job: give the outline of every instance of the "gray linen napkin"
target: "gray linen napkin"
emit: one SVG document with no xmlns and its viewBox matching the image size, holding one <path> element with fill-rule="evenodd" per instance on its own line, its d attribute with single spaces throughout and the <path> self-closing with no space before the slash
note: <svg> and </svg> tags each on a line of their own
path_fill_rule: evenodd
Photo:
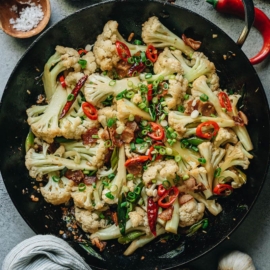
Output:
<svg viewBox="0 0 270 270">
<path fill-rule="evenodd" d="M 2 270 L 70 270 L 91 270 L 88 264 L 86 264 L 82 257 L 72 248 L 63 240 L 57 237 L 50 235 L 38 235 L 25 240 L 20 243 L 11 250 L 6 256 L 2 265 Z"/>
</svg>

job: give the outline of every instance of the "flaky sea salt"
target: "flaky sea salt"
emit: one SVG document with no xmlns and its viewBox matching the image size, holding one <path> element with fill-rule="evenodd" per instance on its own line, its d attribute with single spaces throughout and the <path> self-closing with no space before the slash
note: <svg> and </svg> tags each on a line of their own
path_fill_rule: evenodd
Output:
<svg viewBox="0 0 270 270">
<path fill-rule="evenodd" d="M 19 13 L 19 15 L 17 19 L 10 19 L 10 24 L 12 24 L 13 28 L 19 31 L 25 31 L 23 32 L 29 31 L 36 27 L 43 18 L 44 16 L 41 5 L 36 5 L 30 1 L 29 2 L 30 6 L 22 9 Z M 15 12 L 15 8 L 13 6 L 13 8 Z"/>
</svg>

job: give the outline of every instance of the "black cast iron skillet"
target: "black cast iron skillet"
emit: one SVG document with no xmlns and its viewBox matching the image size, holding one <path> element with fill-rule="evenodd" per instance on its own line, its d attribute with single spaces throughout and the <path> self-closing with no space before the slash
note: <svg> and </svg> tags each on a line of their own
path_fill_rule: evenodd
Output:
<svg viewBox="0 0 270 270">
<path fill-rule="evenodd" d="M 247 173 L 249 182 L 242 188 L 236 191 L 227 199 L 220 199 L 224 211 L 217 218 L 210 217 L 210 224 L 206 234 L 201 233 L 189 238 L 185 238 L 165 244 L 155 241 L 140 249 L 132 256 L 126 257 L 122 255 L 126 248 L 114 242 L 109 242 L 108 246 L 102 254 L 105 261 L 101 261 L 88 255 L 81 249 L 74 245 L 77 250 L 91 266 L 104 269 L 166 269 L 187 263 L 211 250 L 229 235 L 241 222 L 248 212 L 247 208 L 239 207 L 245 205 L 249 210 L 255 201 L 262 187 L 266 174 L 269 162 L 269 122 L 269 110 L 267 100 L 262 86 L 255 71 L 244 54 L 235 43 L 226 34 L 213 24 L 200 16 L 181 7 L 158 1 L 143 1 L 131 0 L 122 2 L 105 2 L 79 11 L 56 24 L 38 38 L 30 47 L 15 68 L 5 88 L 0 109 L 0 168 L 7 189 L 19 212 L 34 231 L 39 234 L 53 234 L 58 235 L 59 230 L 64 228 L 61 218 L 60 208 L 49 205 L 41 198 L 39 202 L 33 203 L 29 197 L 34 192 L 32 181 L 24 164 L 24 141 L 29 129 L 26 120 L 26 109 L 35 103 L 37 95 L 43 92 L 42 85 L 38 84 L 36 78 L 41 74 L 37 70 L 41 70 L 49 57 L 53 54 L 56 44 L 77 48 L 94 43 L 95 39 L 102 31 L 104 24 L 110 19 L 117 20 L 119 24 L 119 32 L 126 36 L 131 32 L 135 32 L 136 36 L 139 37 L 142 23 L 150 16 L 154 15 L 158 16 L 163 24 L 180 36 L 185 32 L 190 36 L 202 41 L 201 50 L 215 63 L 221 79 L 221 89 L 245 89 L 246 93 L 242 109 L 247 115 L 249 119 L 248 131 L 254 144 L 253 159 Z M 178 256 L 173 259 L 161 259 L 157 257 L 179 246 L 181 242 L 185 242 L 185 250 Z M 225 61 L 223 55 L 232 52 L 236 55 Z M 218 38 L 212 39 L 212 33 L 218 34 Z M 22 190 L 29 191 L 23 195 Z M 27 93 L 29 89 L 31 94 Z"/>
</svg>

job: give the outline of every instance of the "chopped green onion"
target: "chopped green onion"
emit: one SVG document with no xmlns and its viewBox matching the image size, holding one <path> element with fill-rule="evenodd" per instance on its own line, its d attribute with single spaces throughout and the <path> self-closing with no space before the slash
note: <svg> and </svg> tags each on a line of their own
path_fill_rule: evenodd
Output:
<svg viewBox="0 0 270 270">
<path fill-rule="evenodd" d="M 114 199 L 114 196 L 110 193 L 112 192 L 107 192 L 105 195 L 106 197 L 112 200 Z"/>
<path fill-rule="evenodd" d="M 78 186 L 78 190 L 81 192 L 85 190 L 86 189 L 86 185 L 84 183 L 80 183 Z"/>
<path fill-rule="evenodd" d="M 179 155 L 177 155 L 176 157 L 175 155 L 175 160 L 176 162 L 180 162 L 182 159 L 183 158 Z"/>
<path fill-rule="evenodd" d="M 134 175 L 132 174 L 127 174 L 126 178 L 128 181 L 134 179 Z"/>
<path fill-rule="evenodd" d="M 209 98 L 208 97 L 206 94 L 202 94 L 200 97 L 200 100 L 204 102 L 208 101 Z"/>
<path fill-rule="evenodd" d="M 187 94 L 185 94 L 184 97 L 185 100 L 188 100 L 189 99 L 189 95 Z"/>
<path fill-rule="evenodd" d="M 174 132 L 174 129 L 171 127 L 169 127 L 168 130 L 170 133 Z"/>
<path fill-rule="evenodd" d="M 145 52 L 142 51 L 140 57 L 141 55 L 141 62 L 145 62 L 147 60 Z"/>
<path fill-rule="evenodd" d="M 129 205 L 130 204 L 126 201 L 121 203 L 121 207 L 128 207 Z"/>
<path fill-rule="evenodd" d="M 157 102 L 158 104 L 158 97 L 153 97 L 152 99 L 152 103 L 156 104 Z"/>
<path fill-rule="evenodd" d="M 117 119 L 115 118 L 109 118 L 107 121 L 107 125 L 108 127 L 112 127 L 116 122 Z"/>
<path fill-rule="evenodd" d="M 183 105 L 179 105 L 177 108 L 178 111 L 182 113 L 186 110 L 185 109 Z"/>
<path fill-rule="evenodd" d="M 166 153 L 166 149 L 165 148 L 161 148 L 160 147 L 159 152 L 161 155 L 165 155 Z"/>
<path fill-rule="evenodd" d="M 173 151 L 171 148 L 167 147 L 166 150 L 166 154 L 168 155 L 172 155 Z"/>
<path fill-rule="evenodd" d="M 110 188 L 111 193 L 112 192 L 116 192 L 118 190 L 118 186 L 116 185 L 112 185 Z"/>
<path fill-rule="evenodd" d="M 141 144 L 139 143 L 144 143 L 144 140 L 140 138 L 136 138 L 136 143 Z"/>
<path fill-rule="evenodd" d="M 74 95 L 73 94 L 69 94 L 67 98 L 67 101 L 72 101 L 74 99 Z"/>
<path fill-rule="evenodd" d="M 108 175 L 108 177 L 111 181 L 115 176 L 115 175 L 116 174 L 112 173 Z"/>
<path fill-rule="evenodd" d="M 120 100 L 120 99 L 124 98 L 127 91 L 128 90 L 125 90 L 116 95 L 116 100 Z"/>
<path fill-rule="evenodd" d="M 102 75 L 106 76 L 108 72 L 107 71 L 103 71 L 102 74 Z"/>
<path fill-rule="evenodd" d="M 142 120 L 141 123 L 142 126 L 145 127 L 148 125 L 148 121 L 144 120 Z"/>
<path fill-rule="evenodd" d="M 143 102 L 141 103 L 137 106 L 141 109 L 142 109 L 146 108 L 146 104 Z"/>
<path fill-rule="evenodd" d="M 110 186 L 108 185 L 110 184 L 106 181 L 102 181 L 102 184 L 106 187 Z"/>
<path fill-rule="evenodd" d="M 95 134 L 91 136 L 93 137 L 91 138 L 97 139 L 100 137 L 96 134 Z"/>
<path fill-rule="evenodd" d="M 153 76 L 152 75 L 151 73 L 147 73 L 145 76 L 145 79 L 149 79 Z"/>
<path fill-rule="evenodd" d="M 134 86 L 132 81 L 129 80 L 127 84 L 129 88 L 130 86 L 132 88 Z"/>
<path fill-rule="evenodd" d="M 128 192 L 127 196 L 127 200 L 131 202 L 135 202 L 136 198 L 136 196 L 134 192 Z"/>
<path fill-rule="evenodd" d="M 167 90 L 169 88 L 169 84 L 168 83 L 164 83 L 163 85 L 163 89 Z"/>
<path fill-rule="evenodd" d="M 112 146 L 112 141 L 110 140 L 106 140 L 105 143 L 105 147 L 108 148 Z"/>
<path fill-rule="evenodd" d="M 183 176 L 183 180 L 185 181 L 189 179 L 190 178 L 189 175 L 188 176 L 187 174 Z"/>
<path fill-rule="evenodd" d="M 166 114 L 162 114 L 159 119 L 162 120 L 164 120 L 166 118 Z"/>
<path fill-rule="evenodd" d="M 144 93 L 148 92 L 148 88 L 145 84 L 141 84 L 140 87 L 139 87 L 141 92 Z"/>
<path fill-rule="evenodd" d="M 130 122 L 134 121 L 135 118 L 134 115 L 130 114 L 128 119 Z"/>
<path fill-rule="evenodd" d="M 109 82 L 109 86 L 114 86 L 116 84 L 116 80 L 112 80 Z"/>
<path fill-rule="evenodd" d="M 135 62 L 133 57 L 130 57 L 127 59 L 128 63 L 133 64 L 135 63 L 133 62 Z"/>
<path fill-rule="evenodd" d="M 167 180 L 165 180 L 162 182 L 162 186 L 163 185 L 165 189 L 167 189 L 171 187 L 171 183 Z"/>
<path fill-rule="evenodd" d="M 60 177 L 56 176 L 52 176 L 52 180 L 55 182 L 59 182 L 60 181 Z"/>
<path fill-rule="evenodd" d="M 128 91 L 126 94 L 126 98 L 133 98 L 135 94 L 133 91 Z"/>
<path fill-rule="evenodd" d="M 145 129 L 141 131 L 142 136 L 143 135 L 147 135 L 149 131 L 146 129 Z"/>
<path fill-rule="evenodd" d="M 132 151 L 136 150 L 136 147 L 134 142 L 131 142 L 130 145 L 130 147 Z"/>
<path fill-rule="evenodd" d="M 218 168 L 215 170 L 214 177 L 219 177 L 221 172 L 221 168 Z"/>
<path fill-rule="evenodd" d="M 91 172 L 89 170 L 83 170 L 83 174 L 87 175 Z"/>
<path fill-rule="evenodd" d="M 84 59 L 79 59 L 78 63 L 79 63 L 82 69 L 85 69 L 87 65 L 87 61 Z"/>
<path fill-rule="evenodd" d="M 100 219 L 104 219 L 105 217 L 103 213 L 100 213 L 99 217 Z"/>
<path fill-rule="evenodd" d="M 135 39 L 134 42 L 135 45 L 141 45 L 142 43 L 142 41 L 140 40 Z"/>
<path fill-rule="evenodd" d="M 207 163 L 206 162 L 206 159 L 204 158 L 199 158 L 198 161 L 203 164 Z"/>
<path fill-rule="evenodd" d="M 153 64 L 149 59 L 145 59 L 147 60 L 144 62 L 145 65 L 149 67 L 149 66 L 153 66 Z"/>
</svg>

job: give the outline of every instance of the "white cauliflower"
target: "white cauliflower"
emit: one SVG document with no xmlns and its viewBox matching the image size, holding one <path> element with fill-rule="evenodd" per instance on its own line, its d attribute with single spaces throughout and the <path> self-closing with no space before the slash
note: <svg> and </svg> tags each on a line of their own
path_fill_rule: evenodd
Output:
<svg viewBox="0 0 270 270">
<path fill-rule="evenodd" d="M 146 213 L 142 208 L 136 206 L 135 211 L 133 211 L 129 212 L 128 215 L 131 221 L 132 227 L 137 227 L 141 225 L 147 226 L 148 225 Z"/>
<path fill-rule="evenodd" d="M 179 211 L 180 218 L 179 225 L 181 227 L 185 227 L 190 226 L 197 222 L 203 218 L 205 209 L 205 205 L 203 203 L 199 203 L 194 199 L 192 199 L 180 206 Z"/>
<path fill-rule="evenodd" d="M 48 180 L 47 184 L 43 187 L 40 188 L 41 193 L 46 201 L 54 205 L 59 205 L 68 202 L 71 197 L 71 189 L 74 183 L 73 181 L 65 177 L 64 176 L 60 178 L 58 175 L 59 174 L 55 172 L 53 173 L 49 173 L 48 176 Z"/>
<path fill-rule="evenodd" d="M 104 188 L 102 192 L 102 199 L 106 202 L 104 203 L 111 204 L 117 204 L 118 200 L 118 197 L 117 197 L 113 195 L 111 197 L 111 193 L 110 189 Z"/>
<path fill-rule="evenodd" d="M 174 160 L 170 159 L 171 160 L 161 161 L 157 161 L 153 163 L 144 171 L 143 176 L 143 181 L 146 186 L 150 184 L 153 180 L 155 180 L 157 184 L 162 184 L 163 180 L 167 180 L 173 183 L 173 179 L 175 179 L 178 168 L 177 164 Z"/>
<path fill-rule="evenodd" d="M 238 141 L 237 137 L 235 133 L 232 129 L 224 128 L 220 128 L 216 137 L 214 141 L 214 147 L 218 148 L 219 147 L 226 144 L 227 143 L 236 144 Z"/>
<path fill-rule="evenodd" d="M 81 209 L 77 207 L 75 207 L 75 217 L 76 219 L 79 223 L 82 228 L 85 232 L 94 233 L 100 229 L 108 227 L 107 226 L 107 221 L 104 219 L 100 219 L 98 214 L 94 212 L 88 211 L 90 210 Z"/>
<path fill-rule="evenodd" d="M 156 197 L 157 195 L 157 191 L 156 186 L 157 186 L 156 184 L 152 184 L 150 187 L 146 188 L 146 193 L 148 197 Z"/>
<path fill-rule="evenodd" d="M 165 96 L 165 101 L 169 109 L 175 109 L 177 106 L 178 105 L 182 104 L 183 98 L 186 93 L 186 92 L 188 85 L 188 81 L 181 75 L 179 74 L 178 73 L 174 79 L 169 79 L 169 85 L 168 92 Z"/>
<path fill-rule="evenodd" d="M 71 196 L 73 199 L 75 206 L 89 210 L 94 210 L 95 208 L 94 200 L 94 196 L 93 194 L 94 190 L 92 185 L 86 185 L 86 187 L 84 190 L 80 190 L 78 186 L 74 186 L 72 189 Z"/>
<path fill-rule="evenodd" d="M 92 51 L 89 52 L 81 57 L 84 60 L 86 60 L 86 66 L 83 70 L 84 74 L 89 75 L 95 72 L 97 68 L 97 63 L 96 65 L 95 57 Z"/>
</svg>

